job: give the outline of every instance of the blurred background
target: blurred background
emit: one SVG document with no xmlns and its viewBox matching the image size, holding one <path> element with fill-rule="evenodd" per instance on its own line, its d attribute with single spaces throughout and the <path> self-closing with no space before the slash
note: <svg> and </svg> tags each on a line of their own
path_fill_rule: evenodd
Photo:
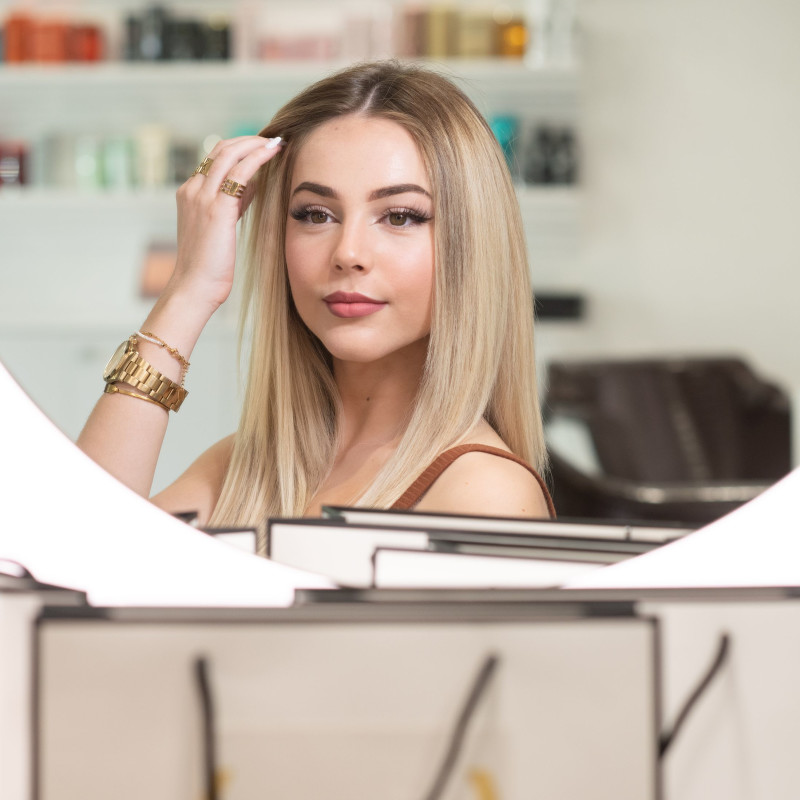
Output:
<svg viewBox="0 0 800 800">
<path fill-rule="evenodd" d="M 800 408 L 800 324 L 795 306 L 800 284 L 800 240 L 796 218 L 800 204 L 800 47 L 800 5 L 794 0 L 564 0 L 430 2 L 327 0 L 323 2 L 176 0 L 158 6 L 137 0 L 0 2 L 0 359 L 60 428 L 75 438 L 102 388 L 101 371 L 117 344 L 141 324 L 174 260 L 175 190 L 217 138 L 258 131 L 299 88 L 351 61 L 391 56 L 432 62 L 455 79 L 485 113 L 506 153 L 523 210 L 538 312 L 537 350 L 554 462 L 553 477 L 571 516 L 647 516 L 653 488 L 717 491 L 709 517 L 784 473 L 800 456 L 800 442 L 789 421 Z M 171 422 L 154 489 L 169 483 L 206 447 L 235 428 L 238 414 L 235 299 L 210 324 L 192 358 L 188 402 Z M 579 487 L 618 499 L 592 506 L 576 498 Z M 686 518 L 673 508 L 661 517 Z"/>
</svg>

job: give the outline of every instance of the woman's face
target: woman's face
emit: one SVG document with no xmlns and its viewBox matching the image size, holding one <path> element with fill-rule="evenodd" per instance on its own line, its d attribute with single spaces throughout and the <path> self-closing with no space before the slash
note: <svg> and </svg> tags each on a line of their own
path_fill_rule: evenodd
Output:
<svg viewBox="0 0 800 800">
<path fill-rule="evenodd" d="M 368 363 L 393 355 L 410 354 L 425 345 L 430 328 L 434 267 L 434 234 L 432 190 L 420 155 L 410 134 L 397 123 L 384 119 L 352 115 L 333 119 L 313 131 L 297 155 L 292 175 L 286 235 L 286 260 L 293 299 L 300 316 L 336 360 Z"/>
</svg>

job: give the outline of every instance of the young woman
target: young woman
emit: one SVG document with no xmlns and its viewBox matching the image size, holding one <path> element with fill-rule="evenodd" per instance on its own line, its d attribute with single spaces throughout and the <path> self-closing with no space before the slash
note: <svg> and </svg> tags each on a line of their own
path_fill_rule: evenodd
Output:
<svg viewBox="0 0 800 800">
<path fill-rule="evenodd" d="M 148 495 L 170 408 L 183 396 L 179 382 L 204 325 L 230 294 L 234 272 L 237 221 L 244 214 L 246 229 L 245 317 L 252 339 L 247 388 L 238 432 L 213 446 L 152 502 L 167 510 L 198 509 L 203 525 L 258 525 L 269 516 L 316 515 L 324 503 L 488 515 L 547 516 L 554 512 L 540 475 L 546 460 L 535 381 L 532 296 L 518 205 L 502 153 L 485 121 L 464 94 L 445 78 L 418 66 L 379 62 L 349 68 L 310 87 L 282 108 L 260 135 L 221 141 L 178 193 L 178 257 L 174 275 L 142 327 L 108 364 L 106 390 L 77 442 L 87 453 L 136 491 Z"/>
</svg>

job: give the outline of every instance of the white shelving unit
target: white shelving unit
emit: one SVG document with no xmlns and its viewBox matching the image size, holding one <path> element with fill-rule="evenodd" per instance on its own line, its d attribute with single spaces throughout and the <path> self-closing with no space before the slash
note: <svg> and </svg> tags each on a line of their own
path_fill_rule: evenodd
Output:
<svg viewBox="0 0 800 800">
<path fill-rule="evenodd" d="M 61 428 L 71 437 L 76 436 L 102 387 L 99 376 L 105 361 L 118 343 L 141 323 L 152 303 L 137 294 L 142 259 L 149 243 L 175 238 L 175 187 L 91 191 L 35 185 L 12 189 L 0 186 L 0 358 Z M 3 98 L 0 139 L 28 140 L 35 148 L 50 133 L 117 135 L 129 133 L 143 123 L 158 122 L 176 135 L 201 140 L 208 134 L 229 135 L 232 126 L 245 123 L 262 127 L 285 101 L 304 87 L 345 63 L 259 63 L 235 61 L 211 63 L 193 62 L 1 65 L 0 94 Z M 195 455 L 236 427 L 237 399 L 226 387 L 236 383 L 235 308 L 230 305 L 213 320 L 196 351 L 187 386 L 192 397 L 170 427 L 155 484 L 156 489 L 173 480 Z M 573 68 L 533 69 L 518 61 L 452 61 L 435 65 L 458 82 L 486 115 L 510 113 L 529 121 L 548 120 L 574 124 L 579 106 L 577 73 Z M 576 256 L 578 241 L 579 192 L 573 188 L 518 187 L 538 286 L 558 287 L 558 272 Z"/>
</svg>

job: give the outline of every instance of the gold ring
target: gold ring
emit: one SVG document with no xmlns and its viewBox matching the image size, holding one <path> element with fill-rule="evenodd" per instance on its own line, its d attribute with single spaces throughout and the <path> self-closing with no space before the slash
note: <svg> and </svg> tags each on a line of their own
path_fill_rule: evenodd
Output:
<svg viewBox="0 0 800 800">
<path fill-rule="evenodd" d="M 207 176 L 210 169 L 214 161 L 213 158 L 206 157 L 195 170 L 193 174 L 195 175 L 200 174 Z"/>
<path fill-rule="evenodd" d="M 220 186 L 220 191 L 230 196 L 237 198 L 241 198 L 247 186 L 227 178 Z"/>
</svg>

